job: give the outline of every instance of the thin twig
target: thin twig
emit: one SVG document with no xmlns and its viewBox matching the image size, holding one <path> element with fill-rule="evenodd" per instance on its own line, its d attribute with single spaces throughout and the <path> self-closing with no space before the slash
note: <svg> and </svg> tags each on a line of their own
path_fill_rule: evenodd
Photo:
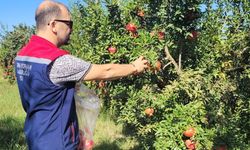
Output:
<svg viewBox="0 0 250 150">
<path fill-rule="evenodd" d="M 174 65 L 175 69 L 177 72 L 178 75 L 179 73 L 180 75 L 181 71 L 178 65 L 169 52 L 168 48 L 169 47 L 165 46 L 165 50 L 166 58 Z"/>
<path fill-rule="evenodd" d="M 226 70 L 226 73 L 237 72 L 241 72 L 245 70 L 250 68 L 250 65 L 246 65 L 246 66 L 237 67 L 230 69 Z"/>
<path fill-rule="evenodd" d="M 178 61 L 179 68 L 178 68 L 180 71 L 182 66 L 181 65 L 182 54 L 181 52 L 179 55 L 179 63 Z"/>
<path fill-rule="evenodd" d="M 168 62 L 167 64 L 163 66 L 163 70 L 168 66 L 171 64 L 172 64 L 172 62 Z"/>
<path fill-rule="evenodd" d="M 247 52 L 245 51 L 250 50 L 250 47 L 245 47 L 240 54 L 241 54 L 241 55 L 245 53 L 243 52 Z"/>
</svg>

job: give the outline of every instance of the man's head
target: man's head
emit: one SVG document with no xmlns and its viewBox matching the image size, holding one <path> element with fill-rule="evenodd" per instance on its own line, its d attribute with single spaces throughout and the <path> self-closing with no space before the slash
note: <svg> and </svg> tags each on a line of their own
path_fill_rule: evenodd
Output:
<svg viewBox="0 0 250 150">
<path fill-rule="evenodd" d="M 71 16 L 69 11 L 66 6 L 61 3 L 53 1 L 48 0 L 44 0 L 39 6 L 36 11 L 35 17 L 36 23 L 37 35 L 42 37 L 50 41 L 59 47 L 63 45 L 68 43 L 72 29 L 73 22 L 71 20 Z"/>
</svg>

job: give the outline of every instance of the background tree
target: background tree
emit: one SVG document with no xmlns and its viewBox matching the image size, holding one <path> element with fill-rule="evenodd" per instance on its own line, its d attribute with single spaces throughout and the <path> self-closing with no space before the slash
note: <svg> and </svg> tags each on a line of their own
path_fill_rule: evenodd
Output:
<svg viewBox="0 0 250 150">
<path fill-rule="evenodd" d="M 71 37 L 71 44 L 63 48 L 71 50 L 72 54 L 94 63 L 129 63 L 142 54 L 149 60 L 149 69 L 142 75 L 128 77 L 113 81 L 85 82 L 88 86 L 96 90 L 103 101 L 103 109 L 108 110 L 115 120 L 124 123 L 125 134 L 131 134 L 140 141 L 137 149 L 215 149 L 223 148 L 230 149 L 247 149 L 249 145 L 249 97 L 250 90 L 249 86 L 250 80 L 249 61 L 250 39 L 250 2 L 246 0 L 212 0 L 208 1 L 202 0 L 184 0 L 180 1 L 168 0 L 159 0 L 155 1 L 145 0 L 133 0 L 126 1 L 112 0 L 98 1 L 85 0 L 74 3 L 71 9 L 74 22 L 74 31 Z M 20 33 L 32 33 L 29 27 L 16 27 L 15 32 L 10 32 L 3 37 L 1 43 L 1 64 L 6 68 L 12 61 L 16 52 L 24 42 L 21 37 L 17 38 Z"/>
<path fill-rule="evenodd" d="M 200 1 L 196 0 L 174 1 L 169 0 L 149 1 L 138 0 L 134 1 L 127 1 L 107 0 L 103 2 L 86 0 L 78 3 L 73 8 L 73 18 L 76 23 L 74 27 L 75 31 L 72 36 L 72 43 L 68 48 L 76 55 L 95 63 L 126 63 L 130 62 L 140 55 L 144 55 L 150 62 L 150 68 L 145 74 L 134 77 L 129 77 L 114 81 L 103 81 L 88 83 L 89 86 L 95 87 L 104 101 L 104 108 L 109 110 L 111 114 L 124 124 L 128 132 L 133 134 L 140 142 L 139 149 L 182 149 L 186 148 L 193 149 L 207 149 L 223 147 L 244 149 L 248 147 L 247 140 L 249 136 L 249 122 L 247 118 L 249 114 L 249 89 L 246 85 L 249 81 L 249 71 L 248 67 L 249 61 L 249 41 L 249 1 L 231 1 L 227 0 L 217 1 Z M 195 135 L 188 137 L 182 134 L 189 127 L 195 128 Z"/>
<path fill-rule="evenodd" d="M 14 73 L 13 62 L 17 52 L 18 51 L 23 47 L 26 42 L 27 44 L 28 39 L 30 38 L 31 34 L 34 34 L 34 27 L 30 27 L 24 24 L 18 24 L 20 25 L 13 26 L 13 31 L 7 31 L 5 30 L 1 31 L 0 51 L 0 66 L 4 68 L 4 78 L 8 79 L 11 82 L 15 81 L 14 80 Z"/>
</svg>

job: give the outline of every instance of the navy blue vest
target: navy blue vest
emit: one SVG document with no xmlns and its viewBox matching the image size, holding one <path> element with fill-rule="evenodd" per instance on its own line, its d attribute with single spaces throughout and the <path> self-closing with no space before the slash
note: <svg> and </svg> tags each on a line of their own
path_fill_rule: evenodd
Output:
<svg viewBox="0 0 250 150">
<path fill-rule="evenodd" d="M 58 48 L 48 41 L 40 37 L 33 35 L 27 45 L 20 50 L 15 60 L 15 65 L 16 77 L 23 108 L 27 114 L 24 127 L 27 143 L 30 150 L 57 150 L 76 149 L 79 141 L 77 117 L 75 107 L 74 92 L 75 82 L 69 82 L 59 86 L 52 83 L 49 78 L 49 72 L 48 67 L 56 58 L 69 53 Z"/>
</svg>

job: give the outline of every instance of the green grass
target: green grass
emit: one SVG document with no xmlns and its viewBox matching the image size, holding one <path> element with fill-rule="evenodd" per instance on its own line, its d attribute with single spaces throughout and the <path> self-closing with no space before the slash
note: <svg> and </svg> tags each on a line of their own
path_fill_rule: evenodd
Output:
<svg viewBox="0 0 250 150">
<path fill-rule="evenodd" d="M 16 84 L 9 84 L 7 80 L 3 79 L 2 71 L 0 67 L 0 150 L 26 150 L 27 148 L 23 131 L 24 120 L 25 118 L 25 113 L 23 110 L 19 96 L 18 90 Z M 131 136 L 125 135 L 123 133 L 123 129 L 122 125 L 114 122 L 105 112 L 101 112 L 99 117 L 97 121 L 95 133 L 94 137 L 95 145 L 94 150 L 129 150 L 136 149 L 137 143 Z"/>
<path fill-rule="evenodd" d="M 110 118 L 105 112 L 101 113 L 97 121 L 95 133 L 94 137 L 95 145 L 94 150 L 128 150 L 137 149 L 137 145 L 138 145 L 137 141 L 132 137 L 128 135 L 123 134 L 123 128 L 121 124 L 117 124 L 112 120 Z"/>
<path fill-rule="evenodd" d="M 3 150 L 17 150 L 27 149 L 23 132 L 23 124 L 25 116 L 25 113 L 22 108 L 21 103 L 19 99 L 19 95 L 17 90 L 17 86 L 14 84 L 12 85 L 7 82 L 7 80 L 4 80 L 2 74 L 2 70 L 0 70 L 0 122 L 0 149 Z"/>
</svg>

